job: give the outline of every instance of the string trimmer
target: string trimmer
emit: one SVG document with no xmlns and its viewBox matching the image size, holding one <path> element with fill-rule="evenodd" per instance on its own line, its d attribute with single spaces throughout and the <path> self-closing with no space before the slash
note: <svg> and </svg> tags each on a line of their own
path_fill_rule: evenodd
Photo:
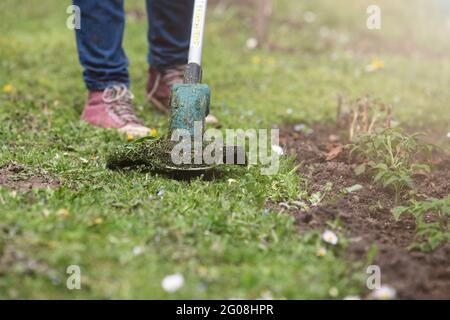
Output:
<svg viewBox="0 0 450 320">
<path fill-rule="evenodd" d="M 178 130 L 189 133 L 192 138 L 188 145 L 192 146 L 194 138 L 203 136 L 206 116 L 209 114 L 211 93 L 208 85 L 201 83 L 202 77 L 202 48 L 207 6 L 207 0 L 195 0 L 194 7 L 188 63 L 184 76 L 184 83 L 173 85 L 171 93 L 171 114 L 169 128 L 169 137 Z M 107 168 L 115 169 L 139 165 L 143 165 L 152 170 L 175 172 L 202 172 L 212 169 L 213 165 L 202 163 L 174 164 L 171 152 L 180 141 L 173 141 L 166 138 L 155 140 L 148 138 L 141 138 L 117 149 L 107 158 Z M 222 153 L 225 157 L 227 152 L 234 152 L 233 159 L 237 153 L 244 150 L 231 146 L 223 148 Z M 194 160 L 203 148 L 199 149 L 191 148 L 190 158 Z"/>
</svg>

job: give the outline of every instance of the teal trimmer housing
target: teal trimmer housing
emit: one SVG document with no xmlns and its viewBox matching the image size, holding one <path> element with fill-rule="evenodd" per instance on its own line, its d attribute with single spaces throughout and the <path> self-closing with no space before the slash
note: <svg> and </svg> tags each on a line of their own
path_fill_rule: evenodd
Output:
<svg viewBox="0 0 450 320">
<path fill-rule="evenodd" d="M 169 126 L 169 139 L 176 130 L 182 129 L 181 136 L 188 132 L 192 140 L 199 135 L 203 136 L 205 128 L 205 118 L 209 113 L 210 107 L 211 91 L 207 85 L 201 83 L 202 77 L 201 61 L 203 37 L 206 13 L 207 0 L 195 0 L 188 64 L 185 71 L 183 84 L 174 84 L 171 93 L 171 114 Z M 171 140 L 150 140 L 145 139 L 134 143 L 117 150 L 111 154 L 107 162 L 107 166 L 112 169 L 116 169 L 129 166 L 144 165 L 153 170 L 175 173 L 179 176 L 183 172 L 187 174 L 196 174 L 208 171 L 215 166 L 204 164 L 178 165 L 171 163 L 171 155 L 170 150 L 175 142 Z M 224 146 L 224 156 L 230 152 L 234 155 L 240 152 L 245 156 L 245 150 L 232 146 Z M 186 147 L 193 146 L 190 140 Z M 196 149 L 190 156 L 195 156 Z"/>
<path fill-rule="evenodd" d="M 205 128 L 205 117 L 209 114 L 210 106 L 211 92 L 208 85 L 199 83 L 187 83 L 185 75 L 185 83 L 181 84 L 176 84 L 172 87 L 171 98 L 171 109 L 170 132 L 179 129 L 188 130 L 192 137 L 194 137 L 194 131 L 195 123 L 200 121 L 202 130 Z M 189 65 L 187 68 L 196 68 L 198 67 Z M 190 71 L 187 69 L 186 74 Z"/>
<path fill-rule="evenodd" d="M 202 58 L 202 52 L 207 6 L 208 0 L 195 0 L 194 5 L 188 62 L 184 76 L 184 83 L 173 85 L 171 93 L 171 110 L 170 133 L 177 129 L 184 129 L 190 131 L 192 138 L 194 135 L 194 127 L 197 122 L 201 122 L 203 132 L 205 119 L 209 112 L 211 93 L 209 87 L 205 84 L 201 84 L 202 76 L 202 70 L 201 66 Z"/>
</svg>

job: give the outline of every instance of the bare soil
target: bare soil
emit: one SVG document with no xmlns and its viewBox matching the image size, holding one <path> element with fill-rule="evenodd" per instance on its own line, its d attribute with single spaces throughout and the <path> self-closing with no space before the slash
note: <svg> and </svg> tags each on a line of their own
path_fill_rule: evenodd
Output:
<svg viewBox="0 0 450 320">
<path fill-rule="evenodd" d="M 15 163 L 8 163 L 0 166 L 0 186 L 4 186 L 11 189 L 18 191 L 28 191 L 34 189 L 45 189 L 49 187 L 52 188 L 58 187 L 60 185 L 60 181 L 42 170 L 34 170 L 31 168 Z"/>
<path fill-rule="evenodd" d="M 357 164 L 351 161 L 344 150 L 336 158 L 327 161 L 333 150 L 346 143 L 343 139 L 339 128 L 331 126 L 315 126 L 310 133 L 297 132 L 292 128 L 287 128 L 281 132 L 281 144 L 302 164 L 297 171 L 305 179 L 302 187 L 307 189 L 311 194 L 319 191 L 327 194 L 320 204 L 308 210 L 291 209 L 287 210 L 295 216 L 299 232 L 312 229 L 325 229 L 328 222 L 339 218 L 343 224 L 346 235 L 350 240 L 349 252 L 350 258 L 361 261 L 366 259 L 368 252 L 374 243 L 379 249 L 374 264 L 380 265 L 383 284 L 389 284 L 397 290 L 400 299 L 450 299 L 450 245 L 446 244 L 431 253 L 426 253 L 408 250 L 408 246 L 414 242 L 415 224 L 413 219 L 406 217 L 397 222 L 390 211 L 395 206 L 393 193 L 377 186 L 367 177 L 355 176 L 354 169 Z M 440 153 L 433 156 L 434 171 L 428 176 L 419 175 L 413 178 L 419 193 L 438 198 L 446 197 L 450 192 L 450 157 Z M 341 190 L 356 184 L 362 185 L 363 189 L 343 196 Z M 325 191 L 325 185 L 332 182 L 331 190 Z"/>
</svg>

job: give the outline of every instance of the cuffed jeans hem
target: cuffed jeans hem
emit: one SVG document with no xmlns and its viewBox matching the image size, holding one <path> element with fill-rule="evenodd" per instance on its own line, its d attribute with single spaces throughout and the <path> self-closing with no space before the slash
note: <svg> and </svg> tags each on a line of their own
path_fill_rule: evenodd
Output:
<svg viewBox="0 0 450 320">
<path fill-rule="evenodd" d="M 116 85 L 125 85 L 128 89 L 130 86 L 130 81 L 128 80 L 124 80 L 104 81 L 99 81 L 85 80 L 85 84 L 87 89 L 90 91 L 101 91 L 109 87 Z"/>
<path fill-rule="evenodd" d="M 149 66 L 153 67 L 159 70 L 164 70 L 168 68 L 173 67 L 177 65 L 182 65 L 187 64 L 188 60 L 187 57 L 185 58 L 174 59 L 170 61 L 167 61 L 167 59 L 160 59 L 152 57 L 148 57 L 148 62 Z"/>
</svg>

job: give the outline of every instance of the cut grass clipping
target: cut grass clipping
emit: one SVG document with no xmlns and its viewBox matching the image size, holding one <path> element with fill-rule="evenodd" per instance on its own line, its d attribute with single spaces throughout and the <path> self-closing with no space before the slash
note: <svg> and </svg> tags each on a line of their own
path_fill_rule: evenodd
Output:
<svg viewBox="0 0 450 320">
<path fill-rule="evenodd" d="M 174 165 L 171 156 L 172 149 L 180 142 L 168 140 L 163 138 L 155 140 L 149 137 L 145 137 L 119 147 L 117 147 L 107 158 L 107 168 L 112 169 L 120 169 L 130 167 L 142 166 L 151 171 L 166 171 L 168 167 L 173 167 Z M 185 155 L 190 159 L 185 159 L 186 164 L 175 165 L 180 168 L 203 167 L 207 168 L 205 164 L 194 165 L 194 161 L 196 154 L 196 148 L 192 148 L 192 152 Z"/>
<path fill-rule="evenodd" d="M 107 157 L 107 168 L 114 170 L 126 168 L 143 167 L 151 171 L 172 172 L 177 169 L 184 170 L 188 170 L 192 168 L 199 169 L 211 169 L 217 164 L 225 163 L 228 159 L 228 152 L 231 152 L 233 159 L 233 163 L 244 165 L 246 164 L 245 155 L 245 150 L 237 146 L 220 146 L 221 154 L 216 154 L 218 146 L 213 143 L 202 142 L 201 148 L 196 147 L 194 142 L 186 143 L 170 140 L 165 138 L 155 139 L 149 137 L 145 137 L 115 148 Z M 213 160 L 215 161 L 213 165 L 206 164 L 203 160 L 203 152 L 210 154 Z M 180 164 L 174 162 L 171 154 L 175 151 L 182 161 Z M 202 159 L 201 164 L 196 162 L 197 158 Z"/>
</svg>

